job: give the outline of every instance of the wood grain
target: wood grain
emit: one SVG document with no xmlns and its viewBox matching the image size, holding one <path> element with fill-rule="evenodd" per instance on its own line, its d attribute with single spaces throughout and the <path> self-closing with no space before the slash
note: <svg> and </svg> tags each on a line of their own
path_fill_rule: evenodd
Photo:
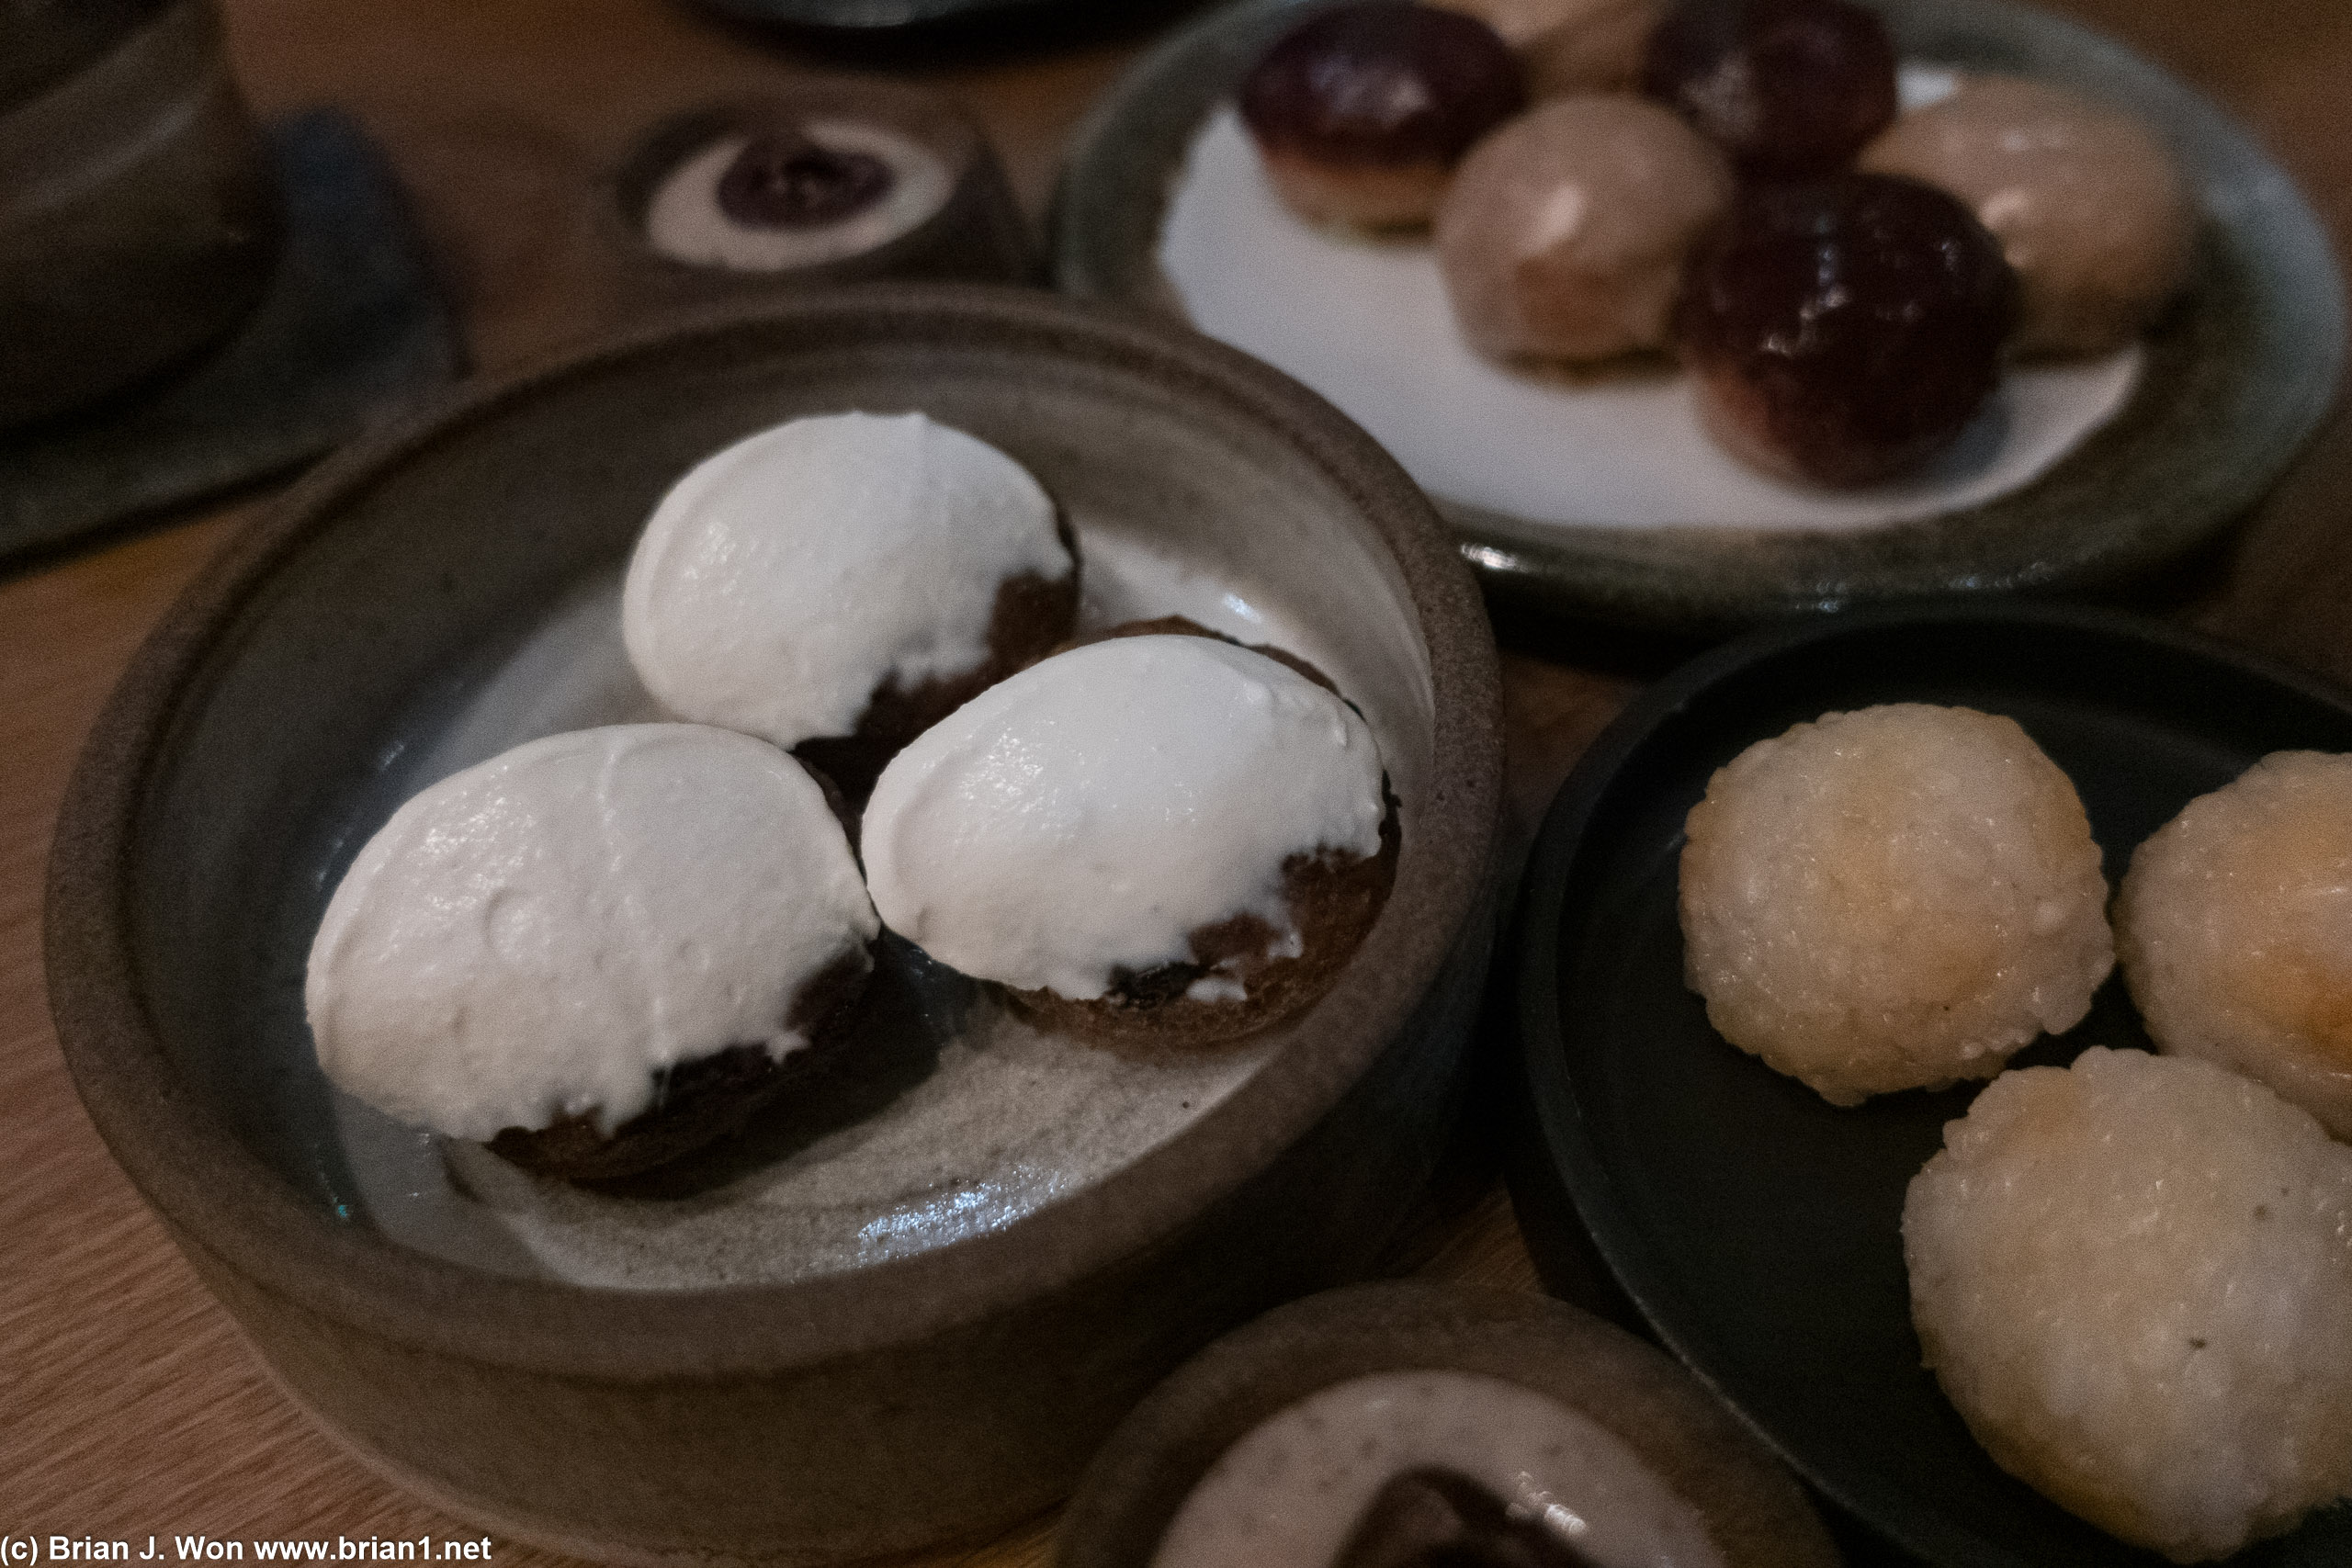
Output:
<svg viewBox="0 0 2352 1568">
<path fill-rule="evenodd" d="M 38 949 L 42 859 L 80 739 L 145 629 L 254 502 L 177 521 L 0 581 L 0 1103 L 8 1107 L 9 1176 L 0 1183 L 0 1531 L 130 1540 L 201 1533 L 217 1539 L 462 1536 L 473 1533 L 380 1483 L 307 1425 L 273 1387 L 107 1156 L 73 1096 L 47 1019 Z M 658 0 L 226 0 L 235 62 L 265 112 L 327 101 L 351 107 L 389 149 L 412 189 L 485 368 L 545 352 L 627 308 L 599 264 L 582 192 L 639 128 L 680 106 L 785 79 L 815 62 Z M 2352 12 L 2336 0 L 2256 0 L 2221 11 L 2188 0 L 2075 0 L 2066 7 L 2121 35 L 2242 115 L 2308 190 L 2344 253 L 2352 235 L 2352 141 L 2339 107 L 2352 93 Z M 2316 671 L 2352 679 L 2352 534 L 2346 531 L 2352 432 L 2340 414 L 2294 475 L 2244 528 L 2232 549 L 2165 587 L 2179 615 Z M 987 124 L 1032 215 L 1042 210 L 1068 130 L 1135 51 L 1124 43 L 899 73 L 964 99 Z M 1512 827 L 1525 837 L 1575 757 L 1637 685 L 1603 645 L 1586 653 L 1514 654 L 1506 663 Z M 1492 1178 L 1433 1237 L 1422 1272 L 1532 1289 L 1532 1268 Z M 984 1547 L 924 1558 L 925 1564 L 1024 1568 L 1048 1561 L 1048 1519 Z M 494 1560 L 512 1568 L 562 1560 L 503 1541 Z"/>
</svg>

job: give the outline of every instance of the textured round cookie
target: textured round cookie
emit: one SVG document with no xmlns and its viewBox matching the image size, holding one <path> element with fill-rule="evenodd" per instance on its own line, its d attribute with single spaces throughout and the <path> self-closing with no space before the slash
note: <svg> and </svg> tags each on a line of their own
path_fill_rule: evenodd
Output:
<svg viewBox="0 0 2352 1568">
<path fill-rule="evenodd" d="M 2131 342 L 2188 282 L 2195 255 L 2199 217 L 2194 197 L 2171 152 L 2153 129 L 2132 115 L 2047 83 L 2000 75 L 1967 76 L 1952 96 L 1904 115 L 1861 152 L 1858 165 L 1866 171 L 1908 176 L 1942 187 L 1963 201 L 1997 241 L 2019 282 L 2020 310 L 2012 346 L 2025 355 L 2104 353 Z"/>
<path fill-rule="evenodd" d="M 2352 756 L 2301 751 L 2273 753 L 2226 787 L 2196 799 L 2135 851 L 2116 906 L 2119 959 L 2150 1035 L 2163 1051 L 2211 1058 L 2256 1078 L 2314 1115 L 2338 1137 L 2352 1139 Z"/>
<path fill-rule="evenodd" d="M 2258 1085 L 2205 1062 L 2091 1048 L 2068 1069 L 2033 1068 L 2005 1075 L 1982 1092 L 1908 1189 L 1903 1224 L 1913 1313 L 1928 1364 L 1978 1439 L 2003 1468 L 2107 1531 L 2185 1562 L 2228 1554 L 2352 1490 L 2352 1149 L 2331 1142 L 2315 1121 Z"/>
<path fill-rule="evenodd" d="M 1844 1106 L 1875 1094 L 1991 1077 L 2018 1046 L 2079 1021 L 2113 961 L 2099 852 L 2072 784 L 2012 719 L 1966 709 L 1903 703 L 1825 716 L 1750 747 L 1712 777 L 1704 798 L 1689 813 L 1679 888 L 1687 983 L 1706 999 L 1709 1021 L 1725 1039 Z"/>
<path fill-rule="evenodd" d="M 879 928 L 843 831 L 817 781 L 789 757 L 750 737 L 696 725 L 632 725 L 569 733 L 529 742 L 434 784 L 403 805 L 361 851 L 334 893 L 310 953 L 304 999 L 321 1066 L 337 1086 L 395 1117 L 514 1151 L 517 1134 L 577 1124 L 536 1163 L 571 1175 L 616 1176 L 692 1145 L 680 1133 L 723 1131 L 743 1091 L 765 1082 L 766 1067 L 810 1045 L 861 986 Z M 640 1126 L 681 1107 L 660 1101 L 674 1088 L 695 1126 Z M 605 1145 L 632 1145 L 636 1156 L 615 1161 Z"/>
<path fill-rule="evenodd" d="M 663 496 L 634 550 L 623 589 L 623 637 L 630 660 L 650 693 L 675 716 L 757 736 L 799 753 L 859 796 L 891 751 L 965 701 L 1066 638 L 1074 621 L 1080 583 L 1075 554 L 1053 501 L 1022 465 L 985 442 L 918 413 L 891 416 L 853 412 L 797 419 L 746 437 L 697 464 Z"/>
<path fill-rule="evenodd" d="M 1284 663 L 1251 649 L 1193 635 L 1121 636 L 1062 651 L 983 694 L 908 746 L 881 775 L 864 819 L 862 840 L 872 893 L 884 922 L 953 969 L 1004 986 L 1041 1021 L 1087 1037 L 1159 1044 L 1206 1044 L 1267 1028 L 1319 997 L 1374 922 L 1393 877 L 1398 833 L 1377 746 L 1365 722 L 1340 698 Z"/>
</svg>

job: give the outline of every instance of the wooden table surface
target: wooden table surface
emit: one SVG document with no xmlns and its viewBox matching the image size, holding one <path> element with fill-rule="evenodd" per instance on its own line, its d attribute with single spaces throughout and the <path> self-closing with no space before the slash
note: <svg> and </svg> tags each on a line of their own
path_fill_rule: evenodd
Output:
<svg viewBox="0 0 2352 1568">
<path fill-rule="evenodd" d="M 209 554 L 269 500 L 262 493 L 0 578 L 0 1106 L 6 1111 L 8 1166 L 0 1186 L 0 1533 L 130 1540 L 202 1533 L 217 1539 L 455 1536 L 461 1527 L 379 1481 L 312 1428 L 275 1389 L 106 1154 L 72 1092 L 49 1024 L 38 940 L 42 874 L 51 824 L 83 734 L 146 630 Z M 264 113 L 328 101 L 352 109 L 389 150 L 414 195 L 482 370 L 536 355 L 623 309 L 587 262 L 576 199 L 579 171 L 609 162 L 631 134 L 671 108 L 782 80 L 824 63 L 659 0 L 224 0 L 240 79 Z M 2120 35 L 2240 115 L 2303 186 L 2345 255 L 2352 246 L 2352 8 L 2339 0 L 2065 0 L 2058 6 Z M 2349 682 L 2352 679 L 2352 423 L 2339 411 L 2300 466 L 2223 552 L 2167 588 L 2164 612 Z M 1554 637 L 1521 628 L 1505 662 L 1513 823 L 1524 832 L 1577 754 L 1659 658 L 1601 637 Z M 981 62 L 888 67 L 966 102 L 987 124 L 1031 214 L 1041 213 L 1067 132 L 1139 47 L 1131 38 L 998 53 Z M 1446 1225 L 1424 1272 L 1532 1289 L 1533 1273 L 1498 1188 Z M 1049 1519 L 989 1545 L 925 1560 L 1000 1568 L 1045 1562 Z M 537 1550 L 499 1541 L 494 1559 L 513 1568 L 562 1561 Z"/>
</svg>

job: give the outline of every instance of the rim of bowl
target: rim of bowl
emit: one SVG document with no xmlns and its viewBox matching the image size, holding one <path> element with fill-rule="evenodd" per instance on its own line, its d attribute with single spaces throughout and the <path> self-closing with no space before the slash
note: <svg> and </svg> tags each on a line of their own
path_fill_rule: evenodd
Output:
<svg viewBox="0 0 2352 1568">
<path fill-rule="evenodd" d="M 1477 592 L 1426 499 L 1385 452 L 1329 404 L 1275 370 L 1199 335 L 1035 291 L 968 285 L 879 284 L 674 314 L 447 396 L 327 460 L 225 547 L 177 599 L 134 658 L 86 741 L 60 814 L 49 867 L 44 931 L 51 1012 L 68 1068 L 100 1137 L 177 1240 L 286 1301 L 393 1342 L 516 1369 L 625 1380 L 781 1371 L 906 1342 L 1057 1292 L 1108 1264 L 1148 1250 L 1262 1170 L 1313 1126 L 1393 1038 L 1434 980 L 1480 897 L 1500 802 L 1500 704 L 1497 653 Z M 334 1218 L 296 1193 L 175 1073 L 142 1003 L 130 937 L 129 896 L 142 806 L 183 718 L 204 700 L 205 672 L 284 568 L 336 523 L 345 501 L 457 433 L 562 385 L 725 338 L 737 355 L 763 337 L 784 357 L 878 337 L 997 344 L 1044 356 L 1089 358 L 1226 407 L 1283 434 L 1369 522 L 1402 574 L 1430 665 L 1434 710 L 1431 778 L 1387 908 L 1333 988 L 1242 1092 L 1114 1175 L 1001 1230 L 815 1280 L 668 1292 L 621 1291 L 478 1272 Z"/>
</svg>

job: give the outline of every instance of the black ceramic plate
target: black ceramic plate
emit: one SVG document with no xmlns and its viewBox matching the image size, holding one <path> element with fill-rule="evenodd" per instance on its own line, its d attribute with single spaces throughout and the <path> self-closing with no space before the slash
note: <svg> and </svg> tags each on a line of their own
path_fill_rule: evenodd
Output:
<svg viewBox="0 0 2352 1568">
<path fill-rule="evenodd" d="M 2258 499 L 2284 471 L 2329 406 L 2343 353 L 2344 297 L 2324 229 L 2290 181 L 2247 132 L 2195 91 L 2117 42 L 2074 22 L 2009 0 L 1867 0 L 1883 15 L 1906 61 L 2031 75 L 2132 109 L 2158 128 L 2176 151 L 2205 210 L 2204 252 L 2195 289 L 2147 335 L 2138 386 L 2116 415 L 2021 488 L 1913 521 L 1849 529 L 1527 521 L 1434 493 L 1469 562 L 1493 588 L 1543 610 L 1665 629 L 1719 629 L 1787 614 L 1948 592 L 2072 589 L 2143 578 L 2205 540 Z M 1057 288 L 1182 317 L 1182 307 L 1158 261 L 1163 222 L 1194 136 L 1274 39 L 1323 0 L 1238 0 L 1179 33 L 1127 73 L 1077 134 L 1057 196 L 1049 253 Z M 1344 385 L 1317 388 L 1351 412 Z"/>
<path fill-rule="evenodd" d="M 2148 1568 L 2162 1562 L 2084 1525 L 1994 1466 L 1925 1371 L 1910 1319 L 1899 1224 L 1905 1187 L 1979 1087 L 1887 1096 L 1842 1111 L 1721 1040 L 1684 982 L 1676 891 L 1684 818 L 1715 771 L 1752 742 L 1827 712 L 1898 700 L 1966 705 L 2014 716 L 2075 782 L 2114 883 L 2134 848 L 2194 796 L 2225 784 L 2265 753 L 2287 748 L 2352 751 L 2352 702 L 2335 691 L 2185 634 L 2112 613 L 1992 605 L 1856 614 L 1831 624 L 1757 635 L 1708 654 L 1651 688 L 1595 745 L 1553 804 L 1525 883 L 1519 940 L 1521 1064 L 1532 1100 L 1534 1145 L 1514 1174 L 1514 1194 L 1532 1213 L 1572 1208 L 1647 1325 L 1824 1494 L 1893 1542 L 1943 1568 Z M 2338 1507 L 2232 1561 L 2277 1568 L 2336 1568 L 2352 1562 L 2352 1508 Z M 2088 1045 L 2146 1045 L 2119 981 L 2109 981 L 2081 1027 L 2022 1053 L 2018 1065 L 2062 1064 Z M 1531 1226 L 1540 1260 L 1553 1242 Z"/>
</svg>

